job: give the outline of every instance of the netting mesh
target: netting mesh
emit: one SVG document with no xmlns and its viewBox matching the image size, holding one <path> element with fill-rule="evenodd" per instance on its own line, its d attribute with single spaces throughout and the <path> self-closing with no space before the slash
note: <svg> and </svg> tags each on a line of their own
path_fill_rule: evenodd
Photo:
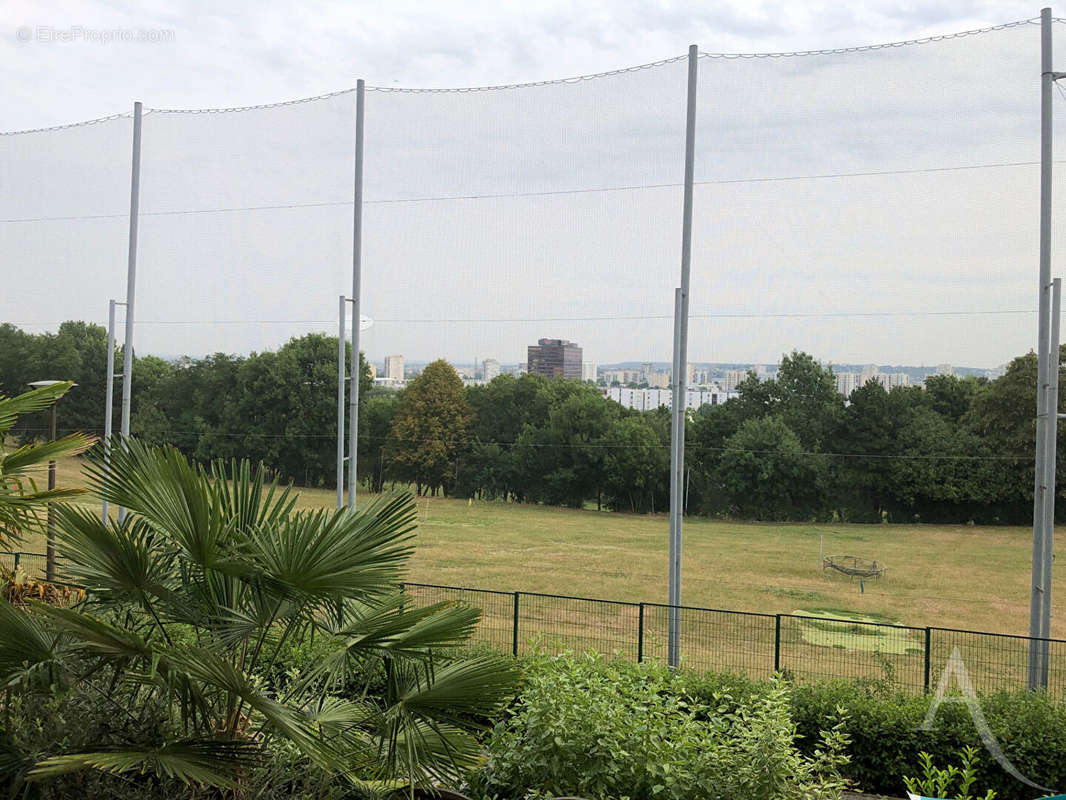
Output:
<svg viewBox="0 0 1066 800">
<path fill-rule="evenodd" d="M 699 58 L 690 344 L 691 361 L 772 362 L 794 347 L 833 361 L 944 362 L 993 367 L 1030 348 L 1033 337 L 1038 191 L 1039 25 L 1020 23 L 972 35 L 906 46 L 770 58 Z M 676 59 L 584 80 L 476 91 L 367 90 L 366 105 L 363 312 L 376 320 L 362 342 L 372 360 L 403 352 L 409 360 L 494 358 L 506 364 L 525 362 L 525 347 L 544 335 L 577 341 L 589 362 L 669 360 L 673 290 L 679 279 L 686 60 Z M 173 355 L 272 348 L 307 330 L 334 332 L 337 295 L 351 291 L 355 94 L 351 91 L 303 102 L 208 113 L 145 112 L 137 309 L 139 351 Z M 0 137 L 0 241 L 6 261 L 40 280 L 10 284 L 0 299 L 0 318 L 38 330 L 65 318 L 105 319 L 107 298 L 124 296 L 131 120 L 127 116 L 90 125 Z M 1066 100 L 1056 95 L 1057 141 L 1064 142 Z"/>
</svg>

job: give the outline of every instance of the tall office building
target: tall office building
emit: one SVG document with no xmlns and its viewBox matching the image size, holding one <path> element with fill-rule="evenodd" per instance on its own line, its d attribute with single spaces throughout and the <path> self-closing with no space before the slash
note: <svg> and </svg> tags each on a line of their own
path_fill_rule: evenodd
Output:
<svg viewBox="0 0 1066 800">
<path fill-rule="evenodd" d="M 582 348 L 569 340 L 541 338 L 536 345 L 527 347 L 527 371 L 550 378 L 560 378 L 574 380 L 582 380 Z"/>
<path fill-rule="evenodd" d="M 486 359 L 482 361 L 483 373 L 483 377 L 484 381 L 489 382 L 500 375 L 500 365 L 498 360 L 494 359 Z"/>
<path fill-rule="evenodd" d="M 598 378 L 598 372 L 597 365 L 592 362 L 582 362 L 582 380 L 586 382 L 596 383 Z"/>
<path fill-rule="evenodd" d="M 391 380 L 400 381 L 404 381 L 404 357 L 401 355 L 392 355 L 385 358 L 385 378 Z"/>
</svg>

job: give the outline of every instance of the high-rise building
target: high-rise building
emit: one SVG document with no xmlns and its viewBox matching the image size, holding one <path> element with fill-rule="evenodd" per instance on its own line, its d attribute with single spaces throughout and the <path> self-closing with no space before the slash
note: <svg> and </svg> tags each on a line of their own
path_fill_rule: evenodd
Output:
<svg viewBox="0 0 1066 800">
<path fill-rule="evenodd" d="M 723 383 L 724 390 L 728 393 L 735 392 L 738 385 L 746 379 L 747 374 L 747 370 L 726 370 L 725 377 Z"/>
<path fill-rule="evenodd" d="M 596 383 L 598 378 L 598 372 L 597 365 L 592 362 L 582 362 L 582 380 L 586 382 Z"/>
<path fill-rule="evenodd" d="M 401 355 L 391 355 L 386 357 L 385 362 L 385 372 L 384 377 L 389 380 L 402 382 L 405 379 L 404 374 L 404 357 Z"/>
<path fill-rule="evenodd" d="M 574 380 L 582 380 L 582 348 L 569 340 L 541 338 L 537 345 L 529 346 L 527 350 L 527 364 L 528 372 L 542 375 L 549 378 L 560 378 Z"/>
<path fill-rule="evenodd" d="M 500 374 L 500 365 L 497 359 L 486 359 L 482 362 L 483 372 L 483 379 L 488 383 Z"/>
<path fill-rule="evenodd" d="M 946 375 L 950 376 L 955 374 L 954 370 L 951 364 L 938 364 L 936 367 L 936 375 Z"/>
<path fill-rule="evenodd" d="M 668 388 L 671 383 L 671 376 L 669 372 L 663 371 L 653 371 L 647 378 L 647 383 L 650 388 Z"/>
<path fill-rule="evenodd" d="M 835 379 L 837 391 L 846 398 L 849 398 L 853 391 L 860 385 L 859 378 L 859 374 L 851 372 L 835 373 Z"/>
</svg>

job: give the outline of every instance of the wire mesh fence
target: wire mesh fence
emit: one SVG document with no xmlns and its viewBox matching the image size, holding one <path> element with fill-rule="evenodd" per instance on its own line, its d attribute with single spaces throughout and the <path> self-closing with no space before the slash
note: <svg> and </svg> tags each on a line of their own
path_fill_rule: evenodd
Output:
<svg viewBox="0 0 1066 800">
<path fill-rule="evenodd" d="M 41 554 L 17 552 L 0 552 L 0 568 L 12 571 L 19 569 L 25 572 L 26 576 L 31 579 L 45 579 L 47 559 L 45 554 Z"/>
<path fill-rule="evenodd" d="M 1028 674 L 1031 643 L 1046 644 L 1048 655 L 1047 685 L 1049 693 L 1058 696 L 1066 696 L 1066 642 L 1054 639 L 1036 640 L 1024 636 L 984 633 L 964 630 L 932 628 L 929 653 L 931 687 L 935 688 L 940 679 L 949 671 L 949 660 L 956 652 L 976 692 L 988 692 L 1007 687 L 1025 686 Z"/>
<path fill-rule="evenodd" d="M 1047 691 L 1058 698 L 1066 697 L 1066 640 L 1036 640 L 1023 636 L 937 627 L 917 627 L 812 615 L 762 613 L 679 606 L 681 665 L 688 669 L 742 674 L 759 680 L 780 672 L 801 683 L 838 679 L 871 682 L 910 693 L 934 690 L 943 679 L 951 690 L 960 676 L 952 673 L 951 656 L 958 654 L 954 672 L 961 666 L 977 693 L 1026 688 L 1031 642 L 1047 643 Z M 655 603 L 635 603 L 542 593 L 510 592 L 434 584 L 404 583 L 403 590 L 419 606 L 445 602 L 477 608 L 482 612 L 471 642 L 517 656 L 530 653 L 597 652 L 633 661 L 665 663 L 671 606 Z M 47 556 L 38 553 L 0 552 L 0 570 L 22 569 L 30 579 L 44 579 Z"/>
<path fill-rule="evenodd" d="M 972 684 L 979 693 L 1026 688 L 1030 637 L 932 627 L 917 627 L 847 619 L 791 614 L 771 614 L 679 606 L 681 666 L 701 671 L 718 671 L 765 679 L 778 671 L 803 684 L 835 679 L 869 682 L 916 695 L 936 688 L 949 666 L 949 660 L 956 648 Z M 407 582 L 404 589 L 418 602 L 451 601 L 481 607 L 484 615 L 473 640 L 516 655 L 533 652 L 594 651 L 636 661 L 665 661 L 671 606 L 654 603 L 632 603 L 537 593 L 491 591 Z M 1066 640 L 1042 640 L 1048 644 L 1048 693 L 1066 698 Z M 948 689 L 954 688 L 958 676 L 949 677 Z"/>
</svg>

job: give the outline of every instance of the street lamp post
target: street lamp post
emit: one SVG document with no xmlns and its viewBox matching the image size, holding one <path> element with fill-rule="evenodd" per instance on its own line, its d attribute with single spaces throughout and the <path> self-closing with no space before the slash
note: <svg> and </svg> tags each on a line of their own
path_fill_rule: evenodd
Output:
<svg viewBox="0 0 1066 800">
<path fill-rule="evenodd" d="M 46 542 L 46 581 L 50 583 L 55 580 L 55 552 L 54 517 L 52 504 L 48 503 Z M 57 437 L 57 412 L 58 400 L 51 405 L 50 422 L 50 440 L 55 441 Z M 56 463 L 54 459 L 49 461 L 48 472 L 48 491 L 54 490 L 56 485 Z M 63 382 L 55 380 L 42 380 L 29 383 L 32 388 L 40 388 L 57 384 Z M 78 385 L 72 383 L 72 387 Z"/>
</svg>

